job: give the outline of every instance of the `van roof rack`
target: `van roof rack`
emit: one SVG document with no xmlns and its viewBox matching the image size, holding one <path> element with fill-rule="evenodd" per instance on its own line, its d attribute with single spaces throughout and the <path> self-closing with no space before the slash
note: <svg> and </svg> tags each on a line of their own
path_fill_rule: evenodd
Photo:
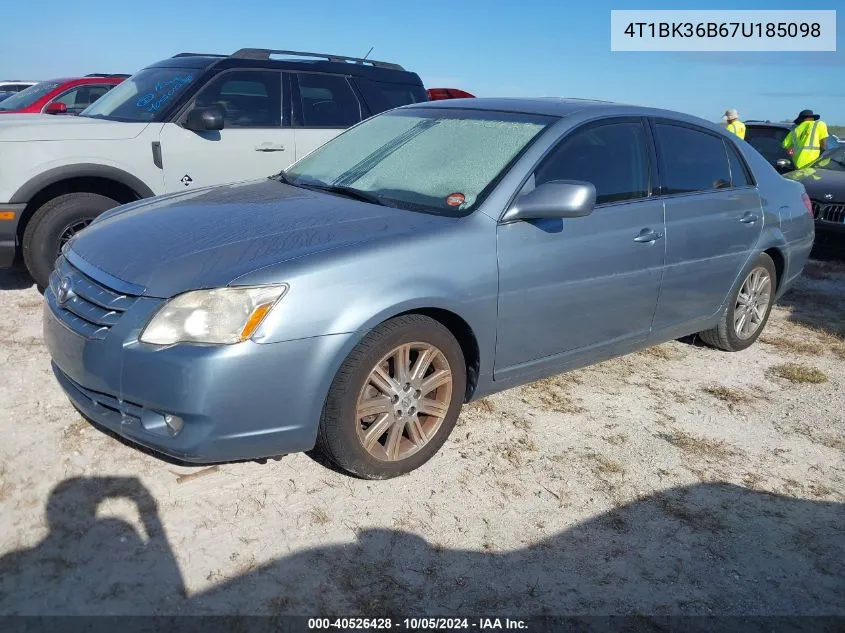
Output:
<svg viewBox="0 0 845 633">
<path fill-rule="evenodd" d="M 268 60 L 273 55 L 283 55 L 324 59 L 331 62 L 341 62 L 370 65 L 374 67 L 398 70 L 405 70 L 401 65 L 392 63 L 360 58 L 331 54 L 269 49 L 243 48 L 231 55 L 232 58 L 257 60 Z"/>
</svg>

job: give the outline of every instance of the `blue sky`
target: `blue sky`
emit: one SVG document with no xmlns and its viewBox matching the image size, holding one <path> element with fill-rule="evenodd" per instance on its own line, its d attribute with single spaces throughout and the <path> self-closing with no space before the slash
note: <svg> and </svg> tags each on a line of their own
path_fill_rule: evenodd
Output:
<svg viewBox="0 0 845 633">
<path fill-rule="evenodd" d="M 629 1 L 585 0 L 427 0 L 421 3 L 398 0 L 291 2 L 280 0 L 200 0 L 125 2 L 118 0 L 39 0 L 35 2 L 8 2 L 3 9 L 4 36 L 0 42 L 0 78 L 47 78 L 96 72 L 133 72 L 150 63 L 181 51 L 230 52 L 245 46 L 331 52 L 362 57 L 372 45 L 372 58 L 398 62 L 420 74 L 427 86 L 461 87 L 481 96 L 571 96 L 604 99 L 676 109 L 715 120 L 729 107 L 738 107 L 743 118 L 780 120 L 794 117 L 800 109 L 811 108 L 821 113 L 830 124 L 845 124 L 845 5 L 838 0 L 711 0 L 683 7 L 694 9 L 841 9 L 837 16 L 838 44 L 836 53 L 656 53 L 610 52 L 610 9 L 679 9 L 677 0 Z"/>
</svg>

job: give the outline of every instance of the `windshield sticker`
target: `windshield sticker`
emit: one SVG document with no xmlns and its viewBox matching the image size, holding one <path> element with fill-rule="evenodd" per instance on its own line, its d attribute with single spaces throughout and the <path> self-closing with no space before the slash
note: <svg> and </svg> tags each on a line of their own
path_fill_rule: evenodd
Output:
<svg viewBox="0 0 845 633">
<path fill-rule="evenodd" d="M 140 96 L 136 102 L 136 107 L 145 109 L 145 111 L 152 113 L 156 112 L 163 106 L 179 91 L 193 80 L 193 74 L 177 75 L 171 79 L 157 83 L 153 91 Z"/>
<path fill-rule="evenodd" d="M 463 193 L 456 192 L 451 194 L 447 196 L 445 200 L 447 205 L 451 207 L 457 207 L 465 202 L 465 197 Z"/>
</svg>

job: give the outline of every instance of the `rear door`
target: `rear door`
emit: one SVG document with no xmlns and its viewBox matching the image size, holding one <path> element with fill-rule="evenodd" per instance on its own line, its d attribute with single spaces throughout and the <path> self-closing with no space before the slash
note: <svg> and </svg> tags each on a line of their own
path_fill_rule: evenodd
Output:
<svg viewBox="0 0 845 633">
<path fill-rule="evenodd" d="M 761 201 L 750 171 L 731 141 L 716 133 L 699 127 L 669 120 L 655 120 L 653 124 L 666 217 L 666 263 L 661 291 L 654 322 L 655 331 L 711 317 L 719 309 L 761 235 L 763 220 Z"/>
<path fill-rule="evenodd" d="M 292 74 L 292 107 L 296 146 L 296 161 L 308 154 L 353 125 L 365 118 L 364 109 L 346 76 L 315 73 L 298 72 Z"/>
<path fill-rule="evenodd" d="M 267 177 L 288 167 L 295 160 L 295 145 L 294 132 L 290 125 L 290 109 L 284 107 L 283 73 L 273 70 L 231 70 L 219 74 L 201 89 L 175 122 L 163 124 L 160 141 L 160 159 L 165 176 L 165 190 L 170 191 Z M 224 110 L 224 129 L 219 131 L 194 132 L 181 126 L 191 107 L 219 105 Z"/>
</svg>

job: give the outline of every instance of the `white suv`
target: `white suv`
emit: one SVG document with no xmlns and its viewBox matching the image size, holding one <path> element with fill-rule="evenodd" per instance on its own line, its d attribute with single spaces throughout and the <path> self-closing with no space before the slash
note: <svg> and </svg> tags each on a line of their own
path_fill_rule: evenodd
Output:
<svg viewBox="0 0 845 633">
<path fill-rule="evenodd" d="M 36 283 L 44 287 L 62 245 L 103 211 L 140 198 L 211 185 L 258 178 L 275 174 L 360 120 L 397 106 L 428 100 L 420 77 L 395 64 L 333 55 L 244 48 L 231 56 L 184 53 L 142 69 L 75 117 L 6 114 L 0 121 L 0 267 L 10 267 L 19 252 Z"/>
</svg>

